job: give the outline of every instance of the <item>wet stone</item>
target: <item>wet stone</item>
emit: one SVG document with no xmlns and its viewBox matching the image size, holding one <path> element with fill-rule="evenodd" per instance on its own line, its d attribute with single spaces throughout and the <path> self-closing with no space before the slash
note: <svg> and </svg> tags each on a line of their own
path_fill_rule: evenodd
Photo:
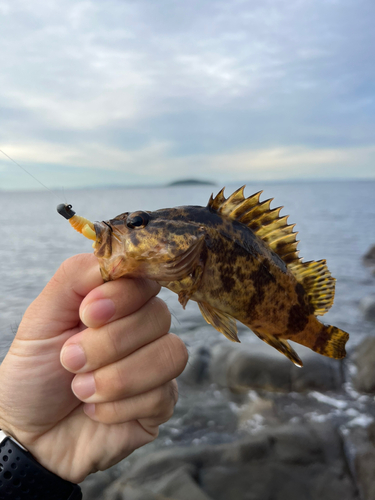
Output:
<svg viewBox="0 0 375 500">
<path fill-rule="evenodd" d="M 356 367 L 356 372 L 353 376 L 353 384 L 358 391 L 371 393 L 375 393 L 375 337 L 368 337 L 361 342 L 354 353 L 352 358 Z"/>
<path fill-rule="evenodd" d="M 122 495 L 130 486 L 133 490 L 132 495 L 139 487 L 145 491 L 144 500 L 160 500 L 164 498 L 174 500 L 263 500 L 267 499 L 278 500 L 331 500 L 336 497 L 342 500 L 359 500 L 359 494 L 348 466 L 342 441 L 337 431 L 328 424 L 318 424 L 300 425 L 289 424 L 266 430 L 255 436 L 251 436 L 236 442 L 213 446 L 178 447 L 154 453 L 143 457 L 135 463 L 131 471 L 124 475 L 107 491 L 106 500 L 121 500 L 128 497 Z M 130 499 L 138 500 L 140 497 L 128 495 Z"/>
<path fill-rule="evenodd" d="M 375 266 L 375 245 L 373 245 L 367 252 L 363 257 L 363 261 L 365 265 L 374 266 Z"/>
<path fill-rule="evenodd" d="M 228 343 L 220 343 L 212 348 L 209 370 L 211 380 L 222 387 L 228 387 L 234 391 L 244 391 L 250 388 L 261 390 L 287 392 L 293 391 L 300 392 L 315 390 L 335 390 L 341 388 L 343 381 L 343 361 L 334 360 L 320 355 L 303 346 L 293 345 L 304 364 L 302 369 L 293 365 L 291 361 L 271 347 L 260 342 L 252 344 L 228 345 Z"/>
<path fill-rule="evenodd" d="M 348 428 L 344 436 L 346 450 L 349 456 L 350 464 L 353 475 L 357 478 L 360 491 L 363 499 L 370 500 L 375 500 L 375 483 L 374 479 L 375 463 L 375 421 L 366 427 L 360 426 Z"/>
<path fill-rule="evenodd" d="M 200 346 L 197 348 L 189 351 L 189 359 L 186 367 L 184 371 L 178 379 L 189 385 L 199 384 L 207 380 L 208 376 L 208 370 L 210 359 L 210 350 L 205 346 Z"/>
<path fill-rule="evenodd" d="M 363 314 L 366 320 L 375 322 L 375 296 L 370 296 L 363 298 L 360 302 L 359 307 Z"/>
<path fill-rule="evenodd" d="M 114 485 L 105 492 L 104 496 L 100 496 L 101 500 L 169 500 L 165 496 L 157 494 L 148 489 L 142 487 L 137 485 L 135 486 L 128 484 L 115 483 Z M 88 499 L 91 497 L 87 497 Z"/>
</svg>

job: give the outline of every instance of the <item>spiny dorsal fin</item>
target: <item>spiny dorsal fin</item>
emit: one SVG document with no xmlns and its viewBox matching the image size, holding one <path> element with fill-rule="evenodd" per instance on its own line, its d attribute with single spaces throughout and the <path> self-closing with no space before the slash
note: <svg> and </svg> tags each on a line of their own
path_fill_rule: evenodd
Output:
<svg viewBox="0 0 375 500">
<path fill-rule="evenodd" d="M 293 262 L 288 266 L 298 282 L 302 284 L 305 291 L 309 298 L 309 302 L 314 308 L 314 315 L 323 315 L 329 310 L 333 303 L 335 291 L 335 278 L 332 277 L 326 265 L 326 260 L 324 260 L 305 262 Z"/>
<path fill-rule="evenodd" d="M 302 284 L 316 315 L 323 315 L 329 310 L 333 303 L 335 290 L 335 280 L 331 275 L 324 260 L 303 263 L 298 256 L 296 234 L 293 230 L 296 224 L 287 224 L 288 216 L 280 216 L 281 207 L 270 209 L 271 199 L 259 202 L 261 191 L 247 198 L 244 197 L 244 185 L 226 199 L 224 195 L 224 187 L 214 199 L 212 195 L 207 206 L 212 210 L 245 224 L 259 237 L 286 263 L 298 282 Z"/>
<path fill-rule="evenodd" d="M 289 226 L 287 223 L 288 216 L 280 217 L 280 212 L 283 207 L 279 207 L 274 209 L 270 209 L 272 198 L 259 203 L 261 191 L 247 198 L 244 197 L 244 190 L 245 186 L 243 186 L 226 199 L 224 195 L 224 188 L 213 198 L 212 194 L 207 206 L 218 213 L 238 221 L 246 225 L 259 237 L 268 244 L 272 251 L 279 255 L 284 261 L 288 265 L 293 262 L 299 262 L 302 260 L 298 256 L 296 234 L 293 230 L 295 224 Z"/>
</svg>

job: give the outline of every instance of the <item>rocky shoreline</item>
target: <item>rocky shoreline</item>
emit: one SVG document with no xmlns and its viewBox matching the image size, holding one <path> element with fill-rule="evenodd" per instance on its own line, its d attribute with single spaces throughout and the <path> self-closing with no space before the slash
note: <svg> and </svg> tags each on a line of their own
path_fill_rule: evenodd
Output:
<svg viewBox="0 0 375 500">
<path fill-rule="evenodd" d="M 192 313 L 190 323 L 185 322 L 181 337 L 187 342 L 190 353 L 188 366 L 179 378 L 179 399 L 172 419 L 162 426 L 158 440 L 142 448 L 110 470 L 92 475 L 82 483 L 84 499 L 91 500 L 312 500 L 375 500 L 375 335 L 366 338 L 341 361 L 329 359 L 298 345 L 293 345 L 305 364 L 302 369 L 295 367 L 290 361 L 268 346 L 254 338 L 239 345 L 221 339 L 208 327 L 203 326 Z"/>
<path fill-rule="evenodd" d="M 111 470 L 91 476 L 83 484 L 84 498 L 112 500 L 222 500 L 232 498 L 239 500 L 281 500 L 308 499 L 331 500 L 339 497 L 343 500 L 375 500 L 375 482 L 373 472 L 375 468 L 375 386 L 368 381 L 375 381 L 375 337 L 370 337 L 361 343 L 345 362 L 333 360 L 319 356 L 305 348 L 297 346 L 298 353 L 304 361 L 304 369 L 295 368 L 289 361 L 262 343 L 240 346 L 222 341 L 213 346 L 211 350 L 199 348 L 191 354 L 191 361 L 179 380 L 180 398 L 171 421 L 163 425 L 157 441 L 137 451 L 133 455 Z"/>
</svg>

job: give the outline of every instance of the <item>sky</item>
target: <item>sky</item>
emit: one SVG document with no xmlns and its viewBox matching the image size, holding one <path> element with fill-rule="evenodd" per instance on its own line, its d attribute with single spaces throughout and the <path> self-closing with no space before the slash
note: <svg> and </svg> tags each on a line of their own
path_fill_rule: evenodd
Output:
<svg viewBox="0 0 375 500">
<path fill-rule="evenodd" d="M 257 180 L 375 178 L 375 0 L 203 0 L 0 0 L 0 148 L 49 187 L 165 184 L 179 179 L 194 178 L 222 183 Z M 0 153 L 0 189 L 40 189 L 35 181 Z"/>
</svg>

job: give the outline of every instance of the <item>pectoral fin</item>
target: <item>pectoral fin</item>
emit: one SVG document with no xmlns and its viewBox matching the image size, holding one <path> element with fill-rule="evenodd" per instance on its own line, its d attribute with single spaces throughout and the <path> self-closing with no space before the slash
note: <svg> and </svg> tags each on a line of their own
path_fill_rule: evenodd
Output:
<svg viewBox="0 0 375 500">
<path fill-rule="evenodd" d="M 199 307 L 202 314 L 205 320 L 226 337 L 230 340 L 234 342 L 240 342 L 237 335 L 237 330 L 236 321 L 233 317 L 214 308 L 205 302 L 198 302 Z"/>
<path fill-rule="evenodd" d="M 152 278 L 160 282 L 168 282 L 179 281 L 187 277 L 194 272 L 200 261 L 200 257 L 204 241 L 204 234 L 201 237 L 197 238 L 196 242 L 190 246 L 187 250 L 179 255 L 175 258 L 162 264 L 157 266 L 157 271 L 152 273 Z"/>
<path fill-rule="evenodd" d="M 257 331 L 253 330 L 254 333 L 262 340 L 283 354 L 297 366 L 302 368 L 303 364 L 297 353 L 295 351 L 290 345 L 287 340 L 278 338 L 273 335 L 263 332 L 261 333 Z"/>
<path fill-rule="evenodd" d="M 203 268 L 199 264 L 195 267 L 194 271 L 185 278 L 179 281 L 179 285 L 181 289 L 178 294 L 178 299 L 184 309 L 185 309 L 187 303 L 197 290 L 199 287 L 203 274 Z"/>
</svg>

